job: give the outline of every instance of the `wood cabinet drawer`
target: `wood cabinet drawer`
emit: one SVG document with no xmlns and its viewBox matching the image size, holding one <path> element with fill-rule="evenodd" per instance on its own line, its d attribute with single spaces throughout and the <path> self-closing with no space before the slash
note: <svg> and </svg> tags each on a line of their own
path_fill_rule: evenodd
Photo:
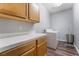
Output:
<svg viewBox="0 0 79 59">
<path fill-rule="evenodd" d="M 7 56 L 19 56 L 28 51 L 34 47 L 36 46 L 36 41 L 34 40 L 35 41 L 31 41 L 22 45 L 18 46 L 7 51 L 2 52 L 0 55 Z"/>
<path fill-rule="evenodd" d="M 46 36 L 45 36 L 38 38 L 37 43 L 38 44 L 39 44 L 46 41 L 47 37 L 46 39 Z"/>
<path fill-rule="evenodd" d="M 33 48 L 21 55 L 22 56 L 35 56 L 36 54 L 36 47 Z"/>
</svg>

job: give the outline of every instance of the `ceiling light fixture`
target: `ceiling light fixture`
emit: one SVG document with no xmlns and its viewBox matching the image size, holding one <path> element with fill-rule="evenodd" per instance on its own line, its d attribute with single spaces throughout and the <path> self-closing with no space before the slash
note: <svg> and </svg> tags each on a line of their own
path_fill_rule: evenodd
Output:
<svg viewBox="0 0 79 59">
<path fill-rule="evenodd" d="M 62 5 L 64 3 L 54 3 L 54 7 L 58 7 Z"/>
</svg>

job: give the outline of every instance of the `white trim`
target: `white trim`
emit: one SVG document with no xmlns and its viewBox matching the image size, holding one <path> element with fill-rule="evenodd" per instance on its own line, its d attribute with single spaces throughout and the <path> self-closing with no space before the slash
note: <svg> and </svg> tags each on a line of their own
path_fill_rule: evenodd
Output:
<svg viewBox="0 0 79 59">
<path fill-rule="evenodd" d="M 57 41 L 61 41 L 66 42 L 66 40 L 62 40 L 60 39 Z"/>
<path fill-rule="evenodd" d="M 79 54 L 79 50 L 77 46 L 74 44 L 74 48 L 75 47 L 78 54 Z"/>
</svg>

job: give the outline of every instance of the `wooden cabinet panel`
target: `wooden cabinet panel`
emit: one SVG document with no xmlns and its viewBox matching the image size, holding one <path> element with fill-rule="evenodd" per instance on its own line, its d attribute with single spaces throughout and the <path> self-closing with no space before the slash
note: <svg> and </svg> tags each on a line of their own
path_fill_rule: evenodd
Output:
<svg viewBox="0 0 79 59">
<path fill-rule="evenodd" d="M 37 46 L 37 56 L 43 56 L 47 55 L 47 47 L 46 42 L 44 42 L 38 45 Z"/>
<path fill-rule="evenodd" d="M 36 44 L 37 48 L 36 46 L 37 54 L 36 52 L 37 56 L 43 56 L 47 55 L 47 44 L 46 39 L 47 41 L 46 36 L 45 36 L 38 38 L 38 40 L 36 42 Z"/>
<path fill-rule="evenodd" d="M 0 3 L 0 18 L 14 19 L 19 20 L 30 22 L 35 22 L 33 23 L 38 22 L 39 22 L 39 15 L 40 17 L 39 12 L 39 6 L 38 8 L 37 4 L 31 3 Z"/>
<path fill-rule="evenodd" d="M 39 9 L 37 5 L 32 3 L 29 3 L 29 11 L 28 16 L 29 14 L 29 19 L 33 21 L 39 21 Z"/>
<path fill-rule="evenodd" d="M 38 37 L 37 44 L 41 44 L 41 43 L 46 41 L 48 39 L 46 38 L 48 37 L 44 36 L 39 38 Z"/>
<path fill-rule="evenodd" d="M 22 3 L 0 3 L 0 13 L 2 13 L 8 15 L 9 15 L 17 17 L 24 18 L 24 19 L 28 17 L 28 11 L 27 7 L 28 9 L 28 4 Z"/>
<path fill-rule="evenodd" d="M 5 56 L 19 56 L 28 51 L 34 47 L 36 47 L 36 41 L 35 40 L 30 42 L 29 42 L 19 46 L 11 49 L 7 51 L 2 52 L 0 55 Z"/>
<path fill-rule="evenodd" d="M 21 55 L 22 56 L 36 56 L 36 47 L 33 48 Z"/>
<path fill-rule="evenodd" d="M 44 37 L 40 37 L 36 40 L 31 41 L 27 42 L 22 42 L 21 45 L 18 46 L 14 48 L 8 50 L 1 53 L 0 52 L 0 56 L 43 56 L 47 55 L 47 47 L 46 36 L 42 36 Z"/>
</svg>

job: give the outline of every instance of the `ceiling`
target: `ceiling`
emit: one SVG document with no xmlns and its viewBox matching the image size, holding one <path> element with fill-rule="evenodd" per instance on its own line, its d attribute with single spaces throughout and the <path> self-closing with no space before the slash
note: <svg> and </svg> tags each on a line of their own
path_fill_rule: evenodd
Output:
<svg viewBox="0 0 79 59">
<path fill-rule="evenodd" d="M 58 7 L 54 6 L 58 3 L 54 4 L 56 3 L 43 3 L 43 5 L 47 8 L 50 13 L 53 13 L 61 11 L 67 9 L 72 8 L 73 4 L 71 3 L 64 3 L 60 6 L 56 6 Z"/>
</svg>

